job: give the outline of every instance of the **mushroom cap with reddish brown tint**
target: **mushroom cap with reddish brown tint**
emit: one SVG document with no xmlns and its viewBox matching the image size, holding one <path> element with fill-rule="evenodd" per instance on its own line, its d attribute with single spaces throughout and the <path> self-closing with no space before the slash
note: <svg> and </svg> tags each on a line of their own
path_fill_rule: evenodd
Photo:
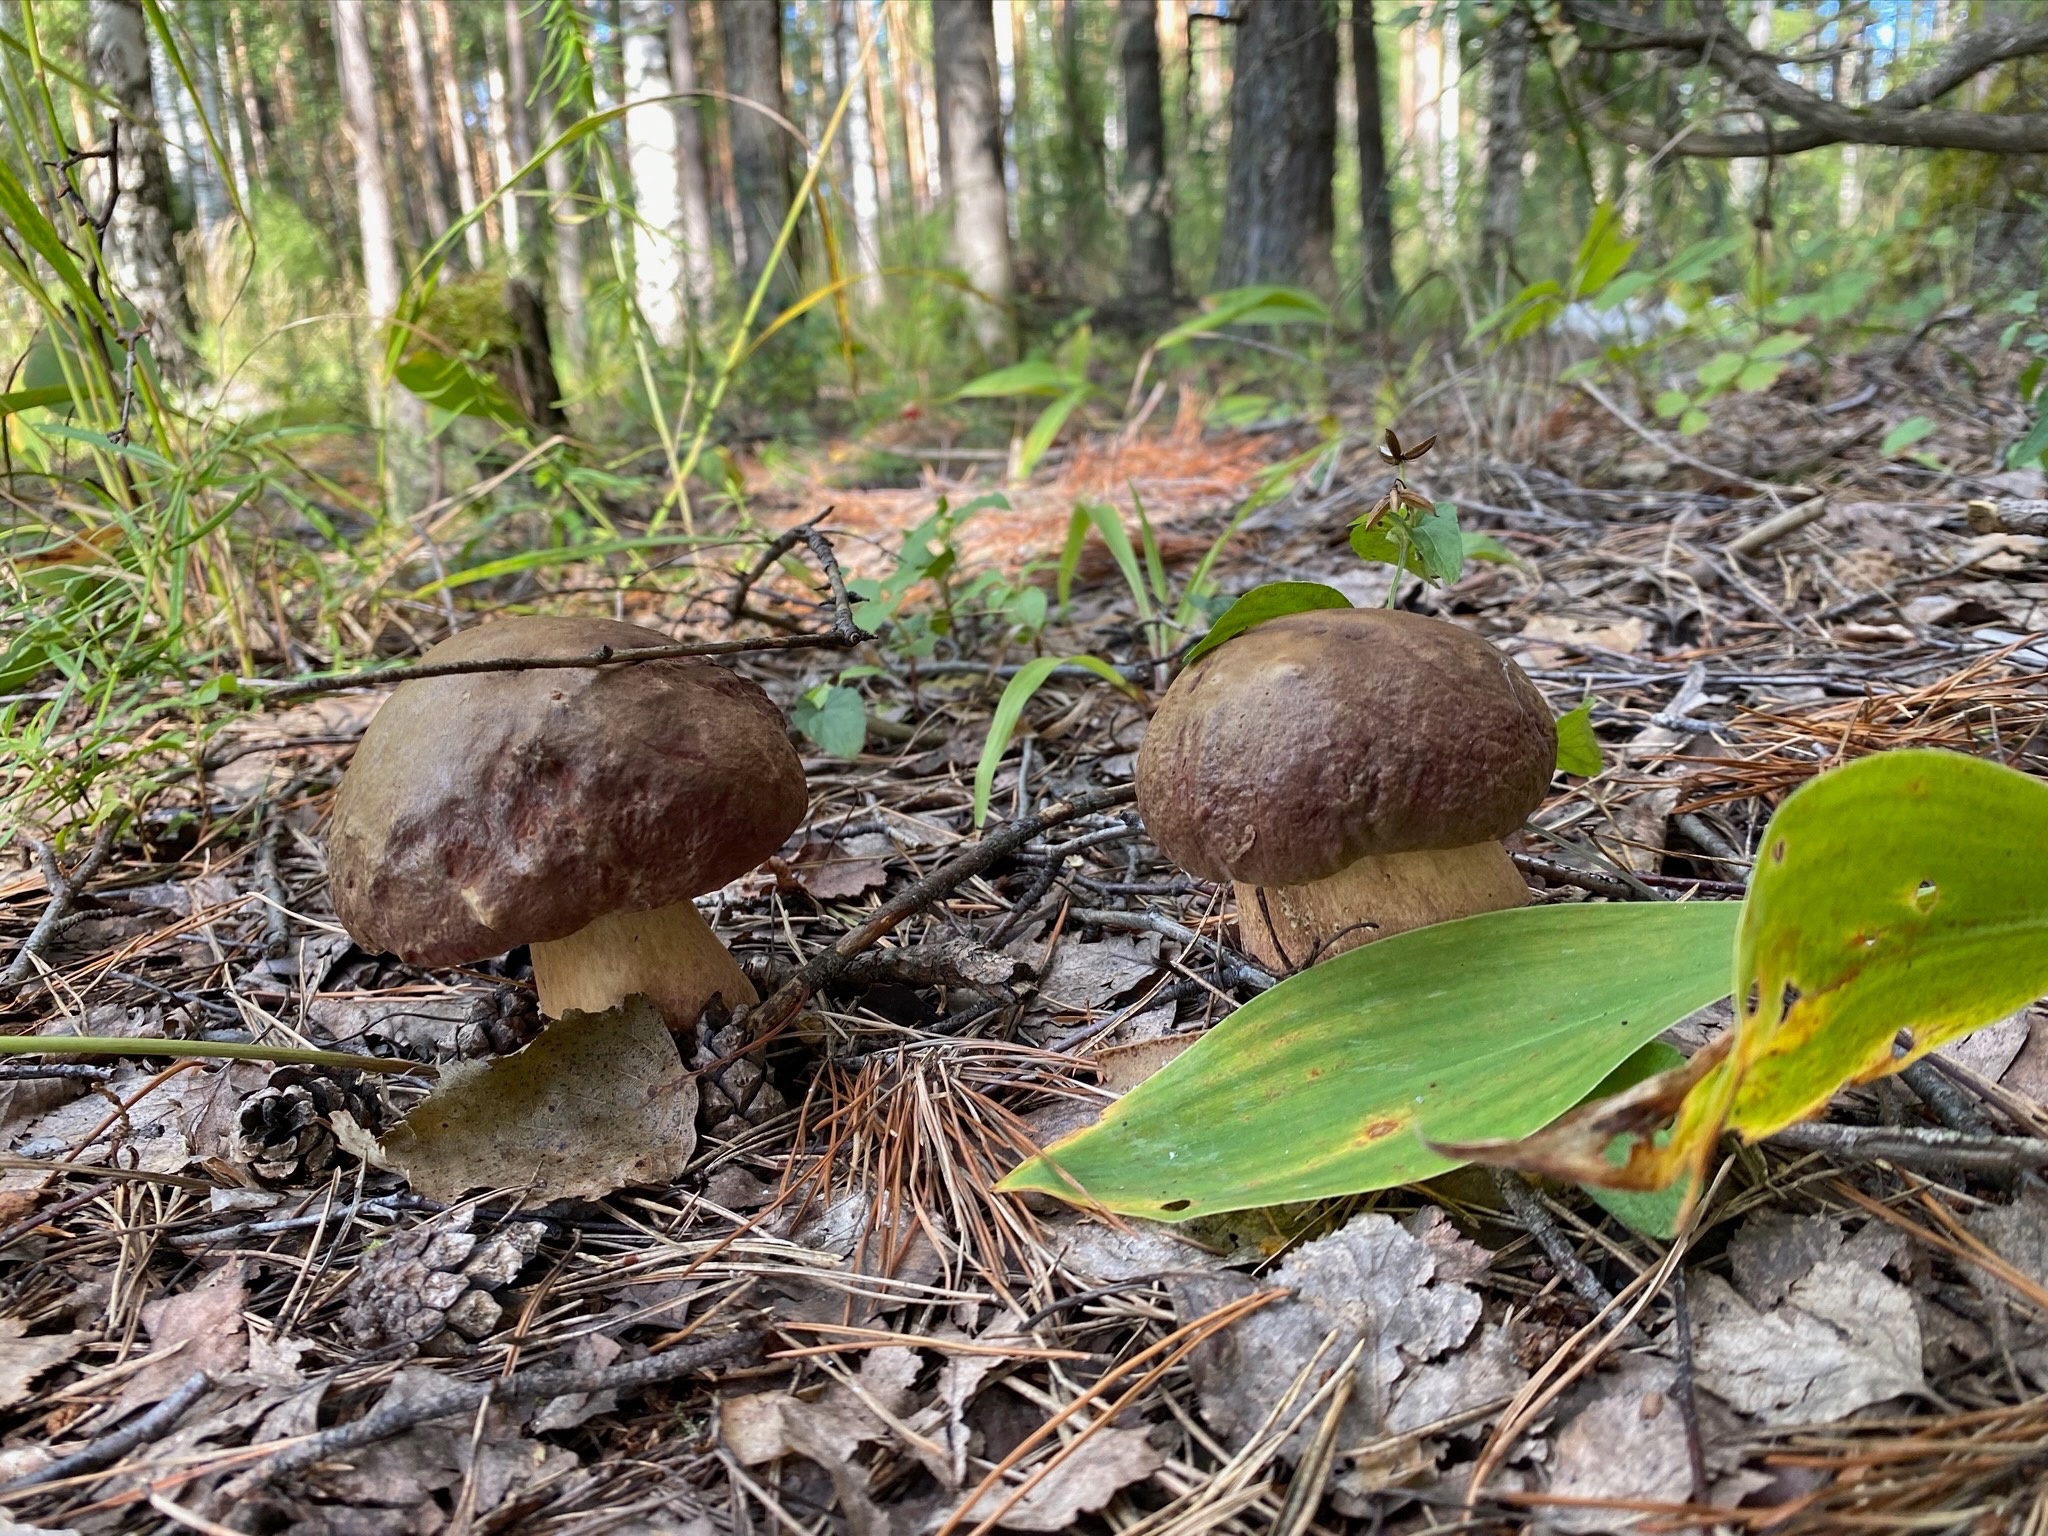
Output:
<svg viewBox="0 0 2048 1536">
<path fill-rule="evenodd" d="M 358 944 L 428 966 L 459 964 L 571 935 L 601 916 L 659 908 L 721 887 L 773 853 L 806 814 L 808 785 L 780 712 L 757 685 L 700 657 L 600 667 L 493 672 L 406 681 L 381 706 L 342 778 L 328 832 L 329 875 L 336 915 Z M 604 619 L 529 617 L 496 621 L 458 634 L 428 650 L 424 662 L 571 656 L 673 643 L 660 632 Z"/>
<path fill-rule="evenodd" d="M 1545 699 L 1516 664 L 1479 636 L 1446 621 L 1385 609 L 1336 609 L 1286 615 L 1243 633 L 1202 657 L 1172 684 L 1149 727 L 1135 766 L 1139 807 L 1156 846 L 1179 866 L 1203 878 L 1272 886 L 1300 885 L 1327 878 L 1365 856 L 1465 846 L 1513 833 L 1543 800 L 1557 752 L 1555 721 Z"/>
</svg>

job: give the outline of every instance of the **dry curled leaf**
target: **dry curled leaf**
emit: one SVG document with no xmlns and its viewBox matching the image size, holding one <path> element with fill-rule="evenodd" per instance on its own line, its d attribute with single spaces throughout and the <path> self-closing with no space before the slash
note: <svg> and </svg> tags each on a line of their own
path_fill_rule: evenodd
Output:
<svg viewBox="0 0 2048 1536">
<path fill-rule="evenodd" d="M 596 1198 L 629 1184 L 660 1184 L 680 1173 L 694 1149 L 698 1092 L 656 1007 L 637 995 L 599 1014 L 570 1010 L 514 1056 L 444 1067 L 439 1085 L 380 1144 L 382 1154 L 422 1195 L 452 1201 L 470 1189 L 516 1188 L 531 1205 L 562 1198 Z"/>
</svg>

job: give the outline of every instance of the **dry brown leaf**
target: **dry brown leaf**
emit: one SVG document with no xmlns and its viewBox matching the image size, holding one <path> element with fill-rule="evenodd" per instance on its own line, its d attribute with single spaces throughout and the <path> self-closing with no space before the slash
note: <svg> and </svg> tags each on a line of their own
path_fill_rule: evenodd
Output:
<svg viewBox="0 0 2048 1536">
<path fill-rule="evenodd" d="M 248 1338 L 242 1312 L 248 1304 L 245 1263 L 234 1259 L 190 1289 L 145 1303 L 139 1313 L 152 1345 L 150 1357 L 124 1383 L 113 1413 L 117 1415 L 161 1400 L 194 1372 L 203 1371 L 216 1380 L 243 1367 L 248 1357 Z"/>
<path fill-rule="evenodd" d="M 1593 1500 L 1634 1501 L 1669 1504 L 1684 1503 L 1691 1497 L 1693 1479 L 1683 1415 L 1673 1393 L 1676 1370 L 1669 1362 L 1624 1354 L 1615 1373 L 1597 1378 L 1588 1401 L 1565 1422 L 1552 1438 L 1547 1492 L 1560 1500 L 1586 1500 L 1588 1505 L 1562 1504 L 1545 1509 L 1546 1524 L 1567 1532 L 1630 1532 L 1645 1528 L 1655 1519 L 1611 1508 L 1590 1507 Z"/>
<path fill-rule="evenodd" d="M 443 1068 L 440 1084 L 380 1144 L 385 1158 L 423 1195 L 452 1202 L 470 1189 L 515 1189 L 529 1205 L 564 1198 L 597 1198 L 629 1184 L 663 1184 L 682 1170 L 694 1148 L 698 1090 L 656 1008 L 638 996 L 602 1013 L 567 1012 L 518 1053 L 482 1063 L 455 1063 Z"/>
<path fill-rule="evenodd" d="M 1463 1284 L 1440 1277 L 1436 1246 L 1384 1215 L 1368 1212 L 1331 1235 L 1300 1247 L 1276 1272 L 1258 1283 L 1233 1272 L 1176 1279 L 1171 1286 L 1177 1315 L 1185 1322 L 1264 1287 L 1277 1286 L 1293 1292 L 1291 1298 L 1262 1307 L 1195 1350 L 1188 1360 L 1206 1421 L 1233 1449 L 1243 1447 L 1291 1392 L 1297 1409 L 1362 1339 L 1367 1342 L 1339 1431 L 1341 1445 L 1363 1444 L 1383 1433 L 1403 1376 L 1460 1348 L 1473 1334 L 1481 1314 L 1480 1296 Z M 1491 1372 L 1478 1371 L 1471 1380 L 1474 1401 L 1453 1401 L 1459 1394 L 1431 1391 L 1455 1412 L 1496 1395 Z M 1297 1431 L 1282 1454 L 1286 1460 L 1297 1456 L 1313 1426 Z M 1309 1379 L 1298 1391 L 1294 1382 L 1306 1369 Z"/>
<path fill-rule="evenodd" d="M 1774 1425 L 1824 1422 L 1924 1387 L 1921 1331 L 1910 1291 L 1885 1276 L 1876 1261 L 1845 1247 L 1840 1256 L 1822 1257 L 1786 1286 L 1782 1303 L 1765 1311 L 1718 1276 L 1704 1273 L 1693 1278 L 1695 1362 L 1699 1384 L 1740 1411 Z"/>
<path fill-rule="evenodd" d="M 0 1408 L 10 1407 L 28 1397 L 36 1378 L 73 1357 L 89 1342 L 91 1335 L 81 1332 L 23 1337 L 26 1323 L 16 1318 L 0 1318 Z"/>
<path fill-rule="evenodd" d="M 1071 1450 L 997 1519 L 1001 1528 L 1031 1532 L 1058 1532 L 1074 1528 L 1081 1515 L 1099 1510 L 1125 1487 L 1157 1472 L 1166 1459 L 1142 1427 L 1100 1429 Z M 990 1516 L 1010 1497 L 1008 1488 L 998 1488 L 980 1498 L 963 1519 L 977 1522 Z"/>
</svg>

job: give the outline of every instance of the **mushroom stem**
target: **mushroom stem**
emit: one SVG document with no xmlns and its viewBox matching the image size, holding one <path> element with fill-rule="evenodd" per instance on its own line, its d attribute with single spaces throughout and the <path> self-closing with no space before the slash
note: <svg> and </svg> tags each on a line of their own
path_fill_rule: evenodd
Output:
<svg viewBox="0 0 2048 1536">
<path fill-rule="evenodd" d="M 1240 936 L 1245 950 L 1264 966 L 1284 975 L 1373 940 L 1451 919 L 1526 904 L 1528 889 L 1505 849 L 1498 842 L 1488 841 L 1459 847 L 1364 857 L 1324 880 L 1297 886 L 1235 885 Z"/>
<path fill-rule="evenodd" d="M 673 1031 L 693 1028 L 708 1003 L 717 996 L 729 1007 L 758 1002 L 758 993 L 689 899 L 662 908 L 600 917 L 569 937 L 530 945 L 540 1013 L 559 1019 L 567 1009 L 602 1012 L 638 992 L 649 997 Z"/>
</svg>

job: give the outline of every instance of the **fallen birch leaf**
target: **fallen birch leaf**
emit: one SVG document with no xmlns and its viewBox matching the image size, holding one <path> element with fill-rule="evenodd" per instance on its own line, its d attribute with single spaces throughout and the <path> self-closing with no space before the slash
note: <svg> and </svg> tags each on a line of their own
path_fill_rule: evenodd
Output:
<svg viewBox="0 0 2048 1536">
<path fill-rule="evenodd" d="M 422 1195 L 451 1202 L 470 1189 L 515 1189 L 529 1205 L 562 1198 L 596 1198 L 627 1185 L 664 1183 L 682 1170 L 694 1149 L 697 1087 L 654 1005 L 638 995 L 600 1013 L 569 1011 L 513 1056 L 444 1066 L 439 1083 L 380 1143 L 382 1155 Z"/>
</svg>

